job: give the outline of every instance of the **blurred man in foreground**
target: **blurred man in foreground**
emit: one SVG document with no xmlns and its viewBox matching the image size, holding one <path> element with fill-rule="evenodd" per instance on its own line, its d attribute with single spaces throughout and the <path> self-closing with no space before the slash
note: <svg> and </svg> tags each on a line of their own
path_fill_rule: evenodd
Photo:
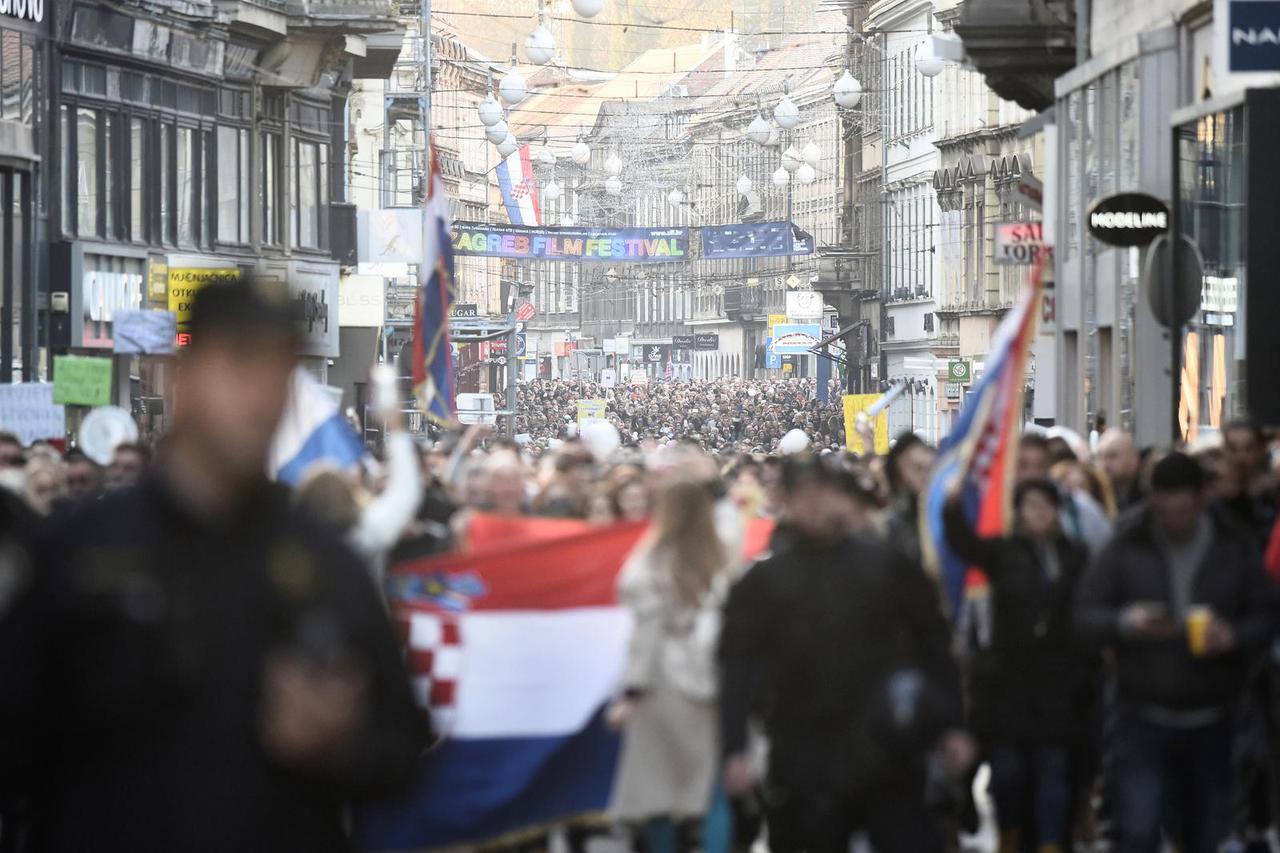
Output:
<svg viewBox="0 0 1280 853">
<path fill-rule="evenodd" d="M 1265 611 L 1268 593 L 1259 550 L 1247 532 L 1220 514 L 1206 511 L 1205 474 L 1196 461 L 1176 452 L 1161 460 L 1153 469 L 1149 507 L 1122 525 L 1086 576 L 1080 591 L 1077 626 L 1082 637 L 1115 649 L 1117 695 L 1114 762 L 1117 821 L 1122 853 L 1158 853 L 1163 829 L 1178 840 L 1184 853 L 1213 853 L 1231 828 L 1231 760 L 1234 717 L 1252 665 L 1269 635 Z"/>
<path fill-rule="evenodd" d="M 380 600 L 363 567 L 340 543 L 304 523 L 290 508 L 287 494 L 264 479 L 264 462 L 285 403 L 297 342 L 288 293 L 265 284 L 212 284 L 199 293 L 192 310 L 192 344 L 181 356 L 172 434 L 165 454 L 140 485 L 79 506 L 37 550 L 38 564 L 0 624 L 0 781 L 30 804 L 27 829 L 32 851 L 218 851 L 342 851 L 348 848 L 340 820 L 344 800 L 394 792 L 407 782 L 425 737 Z"/>
</svg>

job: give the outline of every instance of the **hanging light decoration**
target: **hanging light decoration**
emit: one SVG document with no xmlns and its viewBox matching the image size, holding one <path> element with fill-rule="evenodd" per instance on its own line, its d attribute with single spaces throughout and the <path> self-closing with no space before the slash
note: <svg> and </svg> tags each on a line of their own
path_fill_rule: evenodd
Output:
<svg viewBox="0 0 1280 853">
<path fill-rule="evenodd" d="M 669 203 L 674 207 L 679 208 L 684 202 L 684 194 L 678 186 L 671 190 L 668 196 Z"/>
<path fill-rule="evenodd" d="M 836 82 L 833 87 L 833 97 L 838 107 L 846 109 L 852 109 L 859 103 L 862 95 L 862 87 L 860 83 L 852 74 L 850 70 L 846 69 L 843 74 Z"/>
<path fill-rule="evenodd" d="M 518 150 L 519 146 L 519 141 L 514 135 L 509 132 L 504 140 L 497 145 L 497 150 L 500 155 L 505 158 L 510 156 Z"/>
<path fill-rule="evenodd" d="M 929 37 L 919 46 L 915 63 L 916 70 L 925 77 L 932 78 L 937 76 L 944 70 L 945 60 L 937 54 L 932 37 Z"/>
<path fill-rule="evenodd" d="M 509 128 L 507 122 L 501 116 L 497 122 L 487 127 L 485 133 L 487 139 L 492 143 L 496 145 L 501 143 L 505 139 L 509 132 Z"/>
<path fill-rule="evenodd" d="M 812 184 L 816 178 L 816 171 L 814 167 L 807 162 L 800 165 L 796 172 L 796 178 L 797 182 L 804 185 Z"/>
<path fill-rule="evenodd" d="M 527 37 L 524 44 L 526 57 L 535 64 L 544 65 L 552 59 L 555 49 L 555 43 L 552 34 L 545 26 L 542 2 L 538 4 L 537 26 Z"/>
<path fill-rule="evenodd" d="M 554 179 L 543 189 L 543 195 L 549 202 L 554 202 L 560 198 L 562 194 L 562 189 Z"/>
<path fill-rule="evenodd" d="M 584 18 L 590 18 L 594 17 L 602 11 L 604 4 L 604 0 L 572 0 L 572 6 L 575 12 L 580 16 Z"/>
<path fill-rule="evenodd" d="M 773 173 L 772 178 L 773 183 L 777 188 L 786 187 L 790 181 L 790 173 L 785 169 L 780 167 Z"/>
<path fill-rule="evenodd" d="M 782 154 L 781 162 L 782 168 L 789 173 L 794 172 L 798 169 L 802 162 L 801 154 L 794 145 L 788 147 Z"/>
<path fill-rule="evenodd" d="M 485 96 L 487 97 L 476 107 L 481 124 L 488 128 L 503 120 L 503 109 L 501 105 L 493 96 L 491 92 Z"/>
<path fill-rule="evenodd" d="M 612 176 L 619 176 L 623 168 L 623 164 L 616 152 L 611 152 L 604 165 L 605 171 Z"/>
<path fill-rule="evenodd" d="M 768 138 L 765 144 L 768 148 L 777 147 L 781 144 L 782 139 L 781 132 L 776 124 L 771 123 L 769 124 L 770 132 Z"/>
<path fill-rule="evenodd" d="M 737 179 L 736 186 L 737 192 L 741 195 L 747 195 L 753 188 L 753 183 L 751 179 L 744 174 Z"/>
<path fill-rule="evenodd" d="M 526 81 L 519 72 L 517 66 L 516 45 L 512 44 L 511 66 L 499 84 L 498 93 L 499 98 L 508 106 L 515 106 L 524 100 L 528 93 Z"/>
<path fill-rule="evenodd" d="M 549 145 L 544 142 L 539 148 L 536 153 L 536 159 L 539 164 L 549 167 L 554 167 L 556 163 L 556 155 Z"/>
<path fill-rule="evenodd" d="M 802 158 L 806 164 L 816 168 L 822 160 L 822 152 L 819 146 L 811 140 L 808 140 L 801 151 Z"/>
<path fill-rule="evenodd" d="M 773 127 L 760 112 L 758 113 L 747 128 L 747 134 L 750 139 L 757 144 L 763 146 L 768 145 Z"/>
<path fill-rule="evenodd" d="M 591 155 L 591 149 L 580 136 L 571 151 L 571 158 L 576 165 L 584 166 L 590 161 Z"/>
<path fill-rule="evenodd" d="M 786 92 L 784 97 L 775 107 L 773 113 L 775 121 L 780 128 L 787 130 L 793 129 L 800 123 L 800 113 L 798 108 Z"/>
<path fill-rule="evenodd" d="M 604 185 L 607 193 L 614 196 L 621 195 L 622 191 L 622 183 L 619 177 L 615 176 L 611 176 L 606 180 Z"/>
</svg>

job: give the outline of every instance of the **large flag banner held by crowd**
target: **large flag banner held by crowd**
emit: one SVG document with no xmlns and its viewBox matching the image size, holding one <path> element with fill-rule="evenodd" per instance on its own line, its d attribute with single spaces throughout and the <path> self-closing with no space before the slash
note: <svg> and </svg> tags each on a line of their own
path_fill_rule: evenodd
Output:
<svg viewBox="0 0 1280 853">
<path fill-rule="evenodd" d="M 419 284 L 415 313 L 412 377 L 414 392 L 423 411 L 434 420 L 444 422 L 452 420 L 455 412 L 456 391 L 449 318 L 454 299 L 454 270 L 449 207 L 434 143 L 429 148 L 430 161 L 426 206 L 423 218 L 423 258 L 418 268 Z"/>
<path fill-rule="evenodd" d="M 957 491 L 965 513 L 980 535 L 989 536 L 1006 534 L 1010 520 L 1013 486 L 1023 414 L 1023 396 L 1026 362 L 1033 340 L 1041 292 L 1041 264 L 1037 265 L 1019 300 L 1002 321 L 993 338 L 983 374 L 970 393 L 951 433 L 940 443 L 938 460 L 923 498 L 925 503 L 920 516 L 922 548 L 927 567 L 938 573 L 953 616 L 959 615 L 968 583 L 978 583 L 979 576 L 970 574 L 969 567 L 946 547 L 942 514 L 949 496 Z"/>
</svg>

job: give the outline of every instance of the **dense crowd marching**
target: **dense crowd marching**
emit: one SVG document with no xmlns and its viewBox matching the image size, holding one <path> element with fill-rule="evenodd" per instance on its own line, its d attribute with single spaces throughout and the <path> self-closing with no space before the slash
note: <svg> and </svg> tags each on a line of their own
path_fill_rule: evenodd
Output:
<svg viewBox="0 0 1280 853">
<path fill-rule="evenodd" d="M 886 456 L 845 453 L 839 408 L 815 401 L 812 381 L 717 381 L 600 388 L 589 383 L 539 381 L 522 386 L 515 442 L 474 428 L 429 448 L 394 432 L 384 471 L 312 471 L 287 498 L 274 498 L 260 475 L 287 377 L 289 335 L 266 324 L 271 308 L 230 290 L 218 310 L 201 308 L 173 436 L 135 487 L 148 452 L 123 446 L 110 476 L 79 456 L 0 437 L 4 555 L 21 544 L 36 553 L 34 576 L 11 568 L 0 585 L 0 836 L 12 850 L 343 850 L 341 803 L 402 787 L 426 737 L 381 631 L 334 535 L 374 567 L 463 547 L 475 512 L 579 519 L 595 524 L 652 519 L 650 531 L 620 574 L 619 597 L 635 616 L 624 681 L 606 716 L 624 740 L 610 814 L 652 853 L 687 849 L 680 825 L 697 824 L 700 849 L 720 853 L 761 841 L 776 853 L 845 853 L 858 832 L 884 853 L 950 850 L 979 820 L 971 793 L 977 767 L 986 764 L 1002 853 L 1051 853 L 1077 846 L 1156 853 L 1166 837 L 1186 853 L 1212 853 L 1226 843 L 1263 850 L 1280 810 L 1280 693 L 1275 584 L 1280 572 L 1274 439 L 1241 422 L 1193 448 L 1140 450 L 1123 430 L 1104 430 L 1094 450 L 1029 431 L 1021 440 L 1013 532 L 980 537 L 954 503 L 946 510 L 946 541 L 986 576 L 952 615 L 922 562 L 920 508 L 935 452 L 915 435 L 900 435 Z M 776 522 L 767 555 L 750 566 L 737 559 L 745 526 L 756 518 Z M 578 399 L 606 399 L 609 426 L 575 431 Z M 273 605 L 247 565 L 257 566 L 307 619 Z M 37 541 L 30 514 L 61 514 L 70 514 Z M 795 428 L 808 434 L 809 449 L 780 453 L 783 436 Z M 185 554 L 181 566 L 140 557 L 143 571 L 121 554 Z M 53 687 L 48 670 L 72 677 Z M 191 782 L 192 755 L 204 776 Z"/>
</svg>

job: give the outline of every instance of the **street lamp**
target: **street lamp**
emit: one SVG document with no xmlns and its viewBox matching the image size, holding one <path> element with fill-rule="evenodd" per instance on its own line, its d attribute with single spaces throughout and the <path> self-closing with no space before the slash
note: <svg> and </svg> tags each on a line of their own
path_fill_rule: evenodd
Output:
<svg viewBox="0 0 1280 853">
<path fill-rule="evenodd" d="M 789 146 L 782 154 L 781 165 L 788 173 L 794 172 L 800 167 L 802 160 L 800 152 L 793 146 Z"/>
<path fill-rule="evenodd" d="M 543 65 L 550 61 L 554 55 L 555 45 L 554 39 L 550 31 L 545 27 L 542 1 L 539 0 L 537 16 L 537 25 L 526 39 L 524 44 L 526 56 L 533 64 Z"/>
<path fill-rule="evenodd" d="M 919 48 L 915 62 L 916 70 L 922 75 L 928 78 L 933 78 L 939 75 L 944 69 L 945 61 L 935 50 L 932 37 L 925 40 Z"/>
<path fill-rule="evenodd" d="M 478 116 L 482 124 L 487 128 L 491 127 L 503 120 L 503 110 L 501 104 L 493 97 L 492 93 L 488 93 L 485 98 L 477 107 Z"/>
<path fill-rule="evenodd" d="M 684 194 L 678 186 L 673 188 L 668 196 L 668 200 L 672 207 L 679 208 L 684 202 Z"/>
<path fill-rule="evenodd" d="M 543 193 L 544 197 L 550 202 L 554 202 L 560 198 L 562 194 L 562 189 L 554 179 L 544 188 Z"/>
<path fill-rule="evenodd" d="M 509 106 L 515 106 L 525 99 L 528 93 L 526 81 L 519 72 L 517 66 L 516 45 L 512 43 L 512 53 L 511 66 L 499 85 L 498 95 L 502 102 Z"/>
<path fill-rule="evenodd" d="M 779 127 L 785 130 L 792 130 L 800 123 L 800 116 L 799 109 L 785 92 L 784 97 L 775 107 L 773 112 L 774 118 Z"/>
<path fill-rule="evenodd" d="M 615 176 L 610 176 L 604 183 L 605 190 L 610 195 L 617 196 L 622 194 L 622 183 L 619 177 Z"/>
<path fill-rule="evenodd" d="M 738 193 L 745 196 L 753 190 L 753 183 L 751 179 L 744 174 L 737 179 L 736 188 Z"/>
<path fill-rule="evenodd" d="M 747 134 L 750 139 L 758 145 L 765 146 L 769 144 L 771 138 L 772 126 L 761 113 L 757 112 L 756 116 L 749 125 L 747 129 Z"/>
<path fill-rule="evenodd" d="M 619 176 L 623 168 L 623 164 L 616 152 L 611 152 L 604 165 L 605 171 L 612 176 Z"/>
<path fill-rule="evenodd" d="M 852 109 L 859 103 L 863 92 L 861 84 L 852 74 L 850 70 L 846 69 L 843 74 L 836 82 L 833 87 L 833 97 L 838 107 L 845 109 Z"/>
<path fill-rule="evenodd" d="M 775 186 L 781 188 L 786 187 L 790 182 L 790 173 L 784 168 L 780 166 L 772 175 L 772 181 Z"/>
<path fill-rule="evenodd" d="M 808 140 L 802 149 L 801 156 L 805 163 L 812 167 L 816 168 L 821 161 L 822 156 L 822 152 L 819 146 L 811 140 Z"/>
<path fill-rule="evenodd" d="M 591 18 L 597 15 L 603 8 L 604 4 L 604 0 L 572 0 L 572 5 L 575 12 L 580 16 L 584 18 Z"/>
<path fill-rule="evenodd" d="M 508 157 L 515 153 L 519 147 L 519 140 L 509 131 L 505 138 L 497 146 L 498 153 L 504 158 Z"/>
<path fill-rule="evenodd" d="M 796 179 L 800 184 L 805 185 L 812 184 L 816 178 L 816 171 L 814 167 L 807 162 L 800 165 L 796 173 Z"/>
<path fill-rule="evenodd" d="M 584 140 L 580 136 L 571 151 L 571 158 L 576 165 L 585 166 L 590 160 L 591 156 L 591 152 L 590 148 Z"/>
</svg>

